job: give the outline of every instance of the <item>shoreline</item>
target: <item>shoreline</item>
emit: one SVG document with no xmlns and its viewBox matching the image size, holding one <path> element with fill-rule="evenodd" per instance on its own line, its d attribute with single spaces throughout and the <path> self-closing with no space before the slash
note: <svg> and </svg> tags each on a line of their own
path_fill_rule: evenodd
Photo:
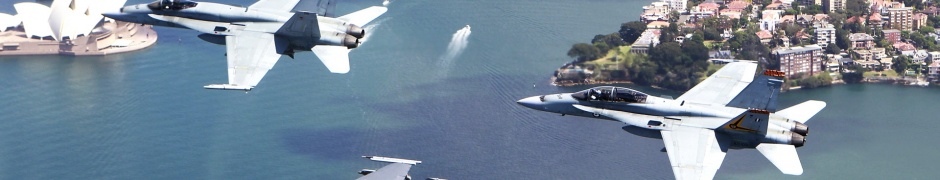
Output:
<svg viewBox="0 0 940 180">
<path fill-rule="evenodd" d="M 861 82 L 857 83 L 847 83 L 843 81 L 833 81 L 831 85 L 817 87 L 813 88 L 804 88 L 801 86 L 791 87 L 783 89 L 781 92 L 785 92 L 804 89 L 817 89 L 834 86 L 840 85 L 857 84 L 880 84 L 902 86 L 925 87 L 933 87 L 938 85 L 930 84 L 924 85 L 905 83 L 901 83 L 901 81 L 897 81 L 875 80 L 866 79 Z M 637 85 L 631 81 L 627 80 L 603 81 L 570 82 L 556 82 L 556 77 L 552 77 L 550 84 L 557 87 L 571 87 L 575 86 L 598 85 L 627 84 Z M 648 86 L 655 89 L 675 91 L 675 90 L 666 89 L 656 86 Z"/>
</svg>

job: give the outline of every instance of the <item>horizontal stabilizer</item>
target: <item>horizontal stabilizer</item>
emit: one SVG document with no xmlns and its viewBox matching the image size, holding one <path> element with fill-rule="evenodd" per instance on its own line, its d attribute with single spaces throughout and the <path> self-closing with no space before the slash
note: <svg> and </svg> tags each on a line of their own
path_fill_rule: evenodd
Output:
<svg viewBox="0 0 940 180">
<path fill-rule="evenodd" d="M 396 163 L 410 164 L 413 165 L 419 164 L 422 162 L 421 161 L 405 159 L 395 158 L 386 157 L 376 156 L 362 156 L 362 157 L 375 161 L 383 162 Z"/>
<path fill-rule="evenodd" d="M 803 169 L 801 163 L 794 145 L 781 144 L 761 143 L 755 148 L 776 166 L 782 173 L 792 175 L 800 175 L 803 173 Z"/>
<path fill-rule="evenodd" d="M 342 16 L 338 18 L 359 26 L 363 26 L 368 23 L 385 13 L 388 9 L 385 7 L 373 6 L 368 8 L 364 9 Z"/>
<path fill-rule="evenodd" d="M 805 123 L 811 118 L 825 107 L 826 107 L 826 103 L 822 101 L 811 100 L 802 103 L 777 112 L 775 114 L 798 122 Z"/>
<path fill-rule="evenodd" d="M 207 89 L 222 90 L 240 90 L 249 91 L 254 87 L 248 86 L 243 86 L 228 84 L 210 84 L 203 87 Z"/>
<path fill-rule="evenodd" d="M 347 47 L 341 46 L 337 46 L 319 45 L 315 46 L 311 49 L 314 53 L 329 70 L 333 73 L 345 74 L 350 71 L 349 59 L 348 54 L 350 51 Z"/>
</svg>

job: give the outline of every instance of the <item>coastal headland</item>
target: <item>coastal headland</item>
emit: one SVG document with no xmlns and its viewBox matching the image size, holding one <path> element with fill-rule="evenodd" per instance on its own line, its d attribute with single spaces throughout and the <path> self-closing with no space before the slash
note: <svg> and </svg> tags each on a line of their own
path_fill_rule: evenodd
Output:
<svg viewBox="0 0 940 180">
<path fill-rule="evenodd" d="M 639 20 L 622 23 L 618 32 L 597 35 L 588 43 L 575 43 L 566 54 L 574 60 L 556 70 L 551 79 L 552 85 L 563 86 L 629 83 L 678 91 L 686 91 L 717 70 L 727 60 L 747 60 L 759 62 L 761 69 L 778 70 L 784 72 L 787 79 L 786 90 L 829 86 L 835 84 L 858 83 L 880 83 L 921 86 L 940 84 L 940 19 L 935 12 L 940 12 L 940 5 L 882 1 L 848 0 L 846 7 L 828 7 L 824 4 L 801 4 L 796 1 L 680 1 L 664 0 L 643 7 Z M 881 17 L 907 17 L 914 21 L 892 18 Z"/>
</svg>

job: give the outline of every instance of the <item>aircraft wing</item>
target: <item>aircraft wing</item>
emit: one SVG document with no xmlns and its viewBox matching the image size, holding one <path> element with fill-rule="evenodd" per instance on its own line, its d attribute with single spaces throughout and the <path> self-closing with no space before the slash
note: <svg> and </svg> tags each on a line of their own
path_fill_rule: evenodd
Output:
<svg viewBox="0 0 940 180">
<path fill-rule="evenodd" d="M 392 163 L 369 174 L 361 177 L 356 180 L 389 180 L 393 179 L 398 180 L 403 180 L 407 175 L 409 171 L 413 164 L 397 163 Z"/>
<path fill-rule="evenodd" d="M 260 0 L 248 7 L 250 9 L 265 11 L 274 12 L 289 12 L 302 0 Z"/>
<path fill-rule="evenodd" d="M 721 144 L 726 144 L 722 138 L 718 138 L 713 130 L 702 128 L 679 126 L 674 126 L 669 130 L 664 130 L 660 131 L 676 179 L 712 179 L 720 167 L 727 150 L 727 148 L 723 148 Z"/>
<path fill-rule="evenodd" d="M 286 46 L 286 41 L 279 41 L 273 34 L 249 31 L 242 31 L 236 35 L 226 36 L 226 45 L 228 69 L 228 75 L 229 79 L 228 84 L 216 84 L 204 86 L 208 89 L 235 90 L 250 90 L 256 86 L 265 75 L 275 64 L 281 56 L 276 50 L 278 46 L 282 47 Z"/>
<path fill-rule="evenodd" d="M 733 62 L 726 65 L 703 81 L 688 91 L 684 94 L 677 98 L 677 100 L 701 104 L 720 105 L 726 105 L 753 81 L 755 72 L 758 64 L 751 62 Z"/>
<path fill-rule="evenodd" d="M 782 173 L 792 175 L 801 175 L 803 171 L 801 163 L 794 145 L 785 144 L 781 144 L 761 143 L 755 148 L 776 166 Z"/>
<path fill-rule="evenodd" d="M 335 0 L 302 0 L 293 8 L 292 12 L 311 12 L 327 17 L 333 17 L 335 16 L 334 12 L 336 4 Z"/>
<path fill-rule="evenodd" d="M 314 46 L 311 50 L 332 73 L 346 74 L 350 71 L 349 59 L 348 54 L 350 51 L 347 47 L 341 46 L 317 45 L 319 46 Z"/>
</svg>

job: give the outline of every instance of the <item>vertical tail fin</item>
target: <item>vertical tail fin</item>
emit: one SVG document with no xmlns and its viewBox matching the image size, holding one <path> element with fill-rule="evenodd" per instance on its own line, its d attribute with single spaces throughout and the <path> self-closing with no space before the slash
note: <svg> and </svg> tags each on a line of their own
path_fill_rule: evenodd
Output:
<svg viewBox="0 0 940 180">
<path fill-rule="evenodd" d="M 762 74 L 757 77 L 743 90 L 733 99 L 726 105 L 728 106 L 742 108 L 749 108 L 764 109 L 772 112 L 777 110 L 777 97 L 782 85 L 784 82 L 784 73 L 776 70 L 767 70 Z"/>
</svg>

